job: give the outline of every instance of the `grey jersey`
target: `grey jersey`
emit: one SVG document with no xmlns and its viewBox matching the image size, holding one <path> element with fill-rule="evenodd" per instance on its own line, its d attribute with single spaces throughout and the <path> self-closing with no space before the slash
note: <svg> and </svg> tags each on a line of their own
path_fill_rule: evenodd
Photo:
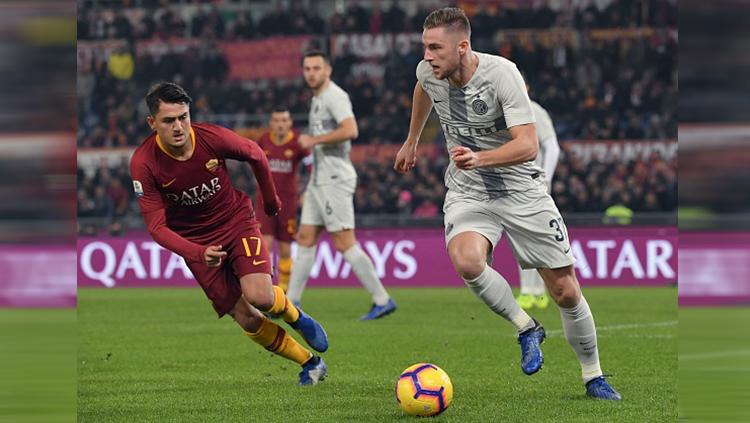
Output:
<svg viewBox="0 0 750 423">
<path fill-rule="evenodd" d="M 532 100 L 531 103 L 533 112 L 535 116 L 536 120 L 535 124 L 537 136 L 540 146 L 537 156 L 534 163 L 541 168 L 544 169 L 544 161 L 546 149 L 542 147 L 542 143 L 553 138 L 557 143 L 556 135 L 551 117 L 545 109 L 536 102 Z M 549 170 L 545 170 L 546 173 Z"/>
<path fill-rule="evenodd" d="M 313 96 L 309 115 L 309 133 L 314 136 L 318 136 L 331 132 L 336 129 L 343 120 L 354 116 L 351 102 L 347 93 L 331 80 L 327 87 L 316 96 Z M 313 149 L 313 167 L 310 182 L 315 185 L 325 185 L 356 178 L 356 172 L 350 159 L 351 139 L 342 142 L 333 144 L 316 144 Z"/>
<path fill-rule="evenodd" d="M 474 151 L 496 149 L 512 139 L 508 128 L 535 122 L 525 84 L 515 64 L 507 59 L 493 55 L 475 52 L 479 58 L 478 67 L 469 82 L 462 88 L 455 87 L 446 80 L 439 80 L 433 75 L 431 65 L 424 60 L 419 63 L 416 73 L 419 83 L 431 98 L 443 129 L 449 150 L 456 146 L 465 146 Z M 537 185 L 533 178 L 539 178 L 543 171 L 531 161 L 511 166 L 465 170 L 459 170 L 451 160 L 446 172 L 445 182 L 448 189 L 481 200 L 503 197 L 517 191 L 525 191 Z"/>
</svg>

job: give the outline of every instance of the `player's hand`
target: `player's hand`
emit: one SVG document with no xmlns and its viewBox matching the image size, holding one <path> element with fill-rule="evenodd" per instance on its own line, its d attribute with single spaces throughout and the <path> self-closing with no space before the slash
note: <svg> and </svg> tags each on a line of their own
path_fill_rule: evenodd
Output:
<svg viewBox="0 0 750 423">
<path fill-rule="evenodd" d="M 307 134 L 301 134 L 298 139 L 298 144 L 304 149 L 308 149 L 312 148 L 315 144 L 314 139 L 313 137 Z"/>
<path fill-rule="evenodd" d="M 222 250 L 222 245 L 216 246 L 208 246 L 204 252 L 204 260 L 209 267 L 218 267 L 221 265 L 222 259 L 227 256 L 227 252 Z"/>
<path fill-rule="evenodd" d="M 399 150 L 396 156 L 394 167 L 394 171 L 395 170 L 401 173 L 406 173 L 416 166 L 417 147 L 415 142 L 414 144 L 407 142 L 405 142 Z"/>
<path fill-rule="evenodd" d="M 281 209 L 282 204 L 280 199 L 277 194 L 274 202 L 270 203 L 265 203 L 264 206 L 264 210 L 267 216 L 276 216 L 279 212 Z"/>
<path fill-rule="evenodd" d="M 477 153 L 466 147 L 460 146 L 455 146 L 450 151 L 450 157 L 454 162 L 456 166 L 460 169 L 466 170 L 473 169 L 479 167 L 479 159 Z"/>
</svg>

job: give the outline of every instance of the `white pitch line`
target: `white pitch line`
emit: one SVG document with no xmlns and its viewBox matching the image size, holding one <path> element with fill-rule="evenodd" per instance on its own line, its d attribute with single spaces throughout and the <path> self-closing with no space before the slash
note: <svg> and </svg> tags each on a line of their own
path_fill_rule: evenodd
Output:
<svg viewBox="0 0 750 423">
<path fill-rule="evenodd" d="M 676 320 L 671 320 L 669 321 L 653 322 L 649 323 L 627 324 L 614 325 L 598 326 L 596 328 L 597 332 L 603 331 L 618 330 L 634 329 L 650 327 L 659 327 L 672 326 L 677 325 L 678 321 Z M 548 336 L 555 336 L 564 334 L 562 330 L 551 330 L 546 332 Z"/>
<path fill-rule="evenodd" d="M 741 356 L 745 356 L 750 355 L 750 349 L 743 349 L 745 350 L 740 350 L 718 351 L 702 353 L 688 354 L 679 354 L 679 360 L 695 360 L 708 359 L 728 357 Z"/>
</svg>

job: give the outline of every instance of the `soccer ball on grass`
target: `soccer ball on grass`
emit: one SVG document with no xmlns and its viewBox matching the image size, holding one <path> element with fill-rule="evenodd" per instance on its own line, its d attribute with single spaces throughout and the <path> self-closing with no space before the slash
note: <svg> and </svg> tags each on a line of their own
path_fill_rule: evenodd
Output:
<svg viewBox="0 0 750 423">
<path fill-rule="evenodd" d="M 396 385 L 396 398 L 402 410 L 410 415 L 423 416 L 432 416 L 442 413 L 452 403 L 453 389 L 450 378 L 441 368 L 429 363 L 419 363 L 411 366 L 403 371 Z"/>
</svg>

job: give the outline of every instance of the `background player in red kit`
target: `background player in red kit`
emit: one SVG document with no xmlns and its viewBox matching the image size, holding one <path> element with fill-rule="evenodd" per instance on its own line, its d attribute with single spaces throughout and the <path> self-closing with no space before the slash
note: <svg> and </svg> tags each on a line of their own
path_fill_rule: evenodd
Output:
<svg viewBox="0 0 750 423">
<path fill-rule="evenodd" d="M 257 141 L 258 145 L 262 148 L 268 158 L 274 183 L 283 206 L 277 215 L 273 216 L 259 214 L 258 219 L 267 247 L 271 252 L 274 239 L 278 240 L 279 254 L 278 271 L 279 273 L 278 284 L 286 293 L 292 268 L 291 245 L 297 230 L 297 220 L 296 216 L 298 203 L 297 182 L 297 172 L 299 164 L 310 154 L 309 150 L 303 148 L 298 144 L 299 132 L 292 129 L 293 122 L 287 108 L 277 108 L 272 112 L 269 124 L 271 130 L 262 135 Z M 259 208 L 263 208 L 263 197 L 259 191 L 256 200 Z"/>
<path fill-rule="evenodd" d="M 219 316 L 230 314 L 251 339 L 270 351 L 301 364 L 300 385 L 313 385 L 325 377 L 327 368 L 323 360 L 295 341 L 284 329 L 267 319 L 260 311 L 276 314 L 298 332 L 313 349 L 322 353 L 328 346 L 327 334 L 318 323 L 288 301 L 281 288 L 272 286 L 270 259 L 259 230 L 252 205 L 248 197 L 232 186 L 225 163 L 226 159 L 245 161 L 251 165 L 264 199 L 266 214 L 276 215 L 281 205 L 274 186 L 266 156 L 256 144 L 223 127 L 210 124 L 190 124 L 189 109 L 191 99 L 181 86 L 171 83 L 161 83 L 151 88 L 145 98 L 150 114 L 146 121 L 155 132 L 136 149 L 131 160 L 131 174 L 136 195 L 149 232 L 157 243 L 182 256 Z"/>
</svg>

